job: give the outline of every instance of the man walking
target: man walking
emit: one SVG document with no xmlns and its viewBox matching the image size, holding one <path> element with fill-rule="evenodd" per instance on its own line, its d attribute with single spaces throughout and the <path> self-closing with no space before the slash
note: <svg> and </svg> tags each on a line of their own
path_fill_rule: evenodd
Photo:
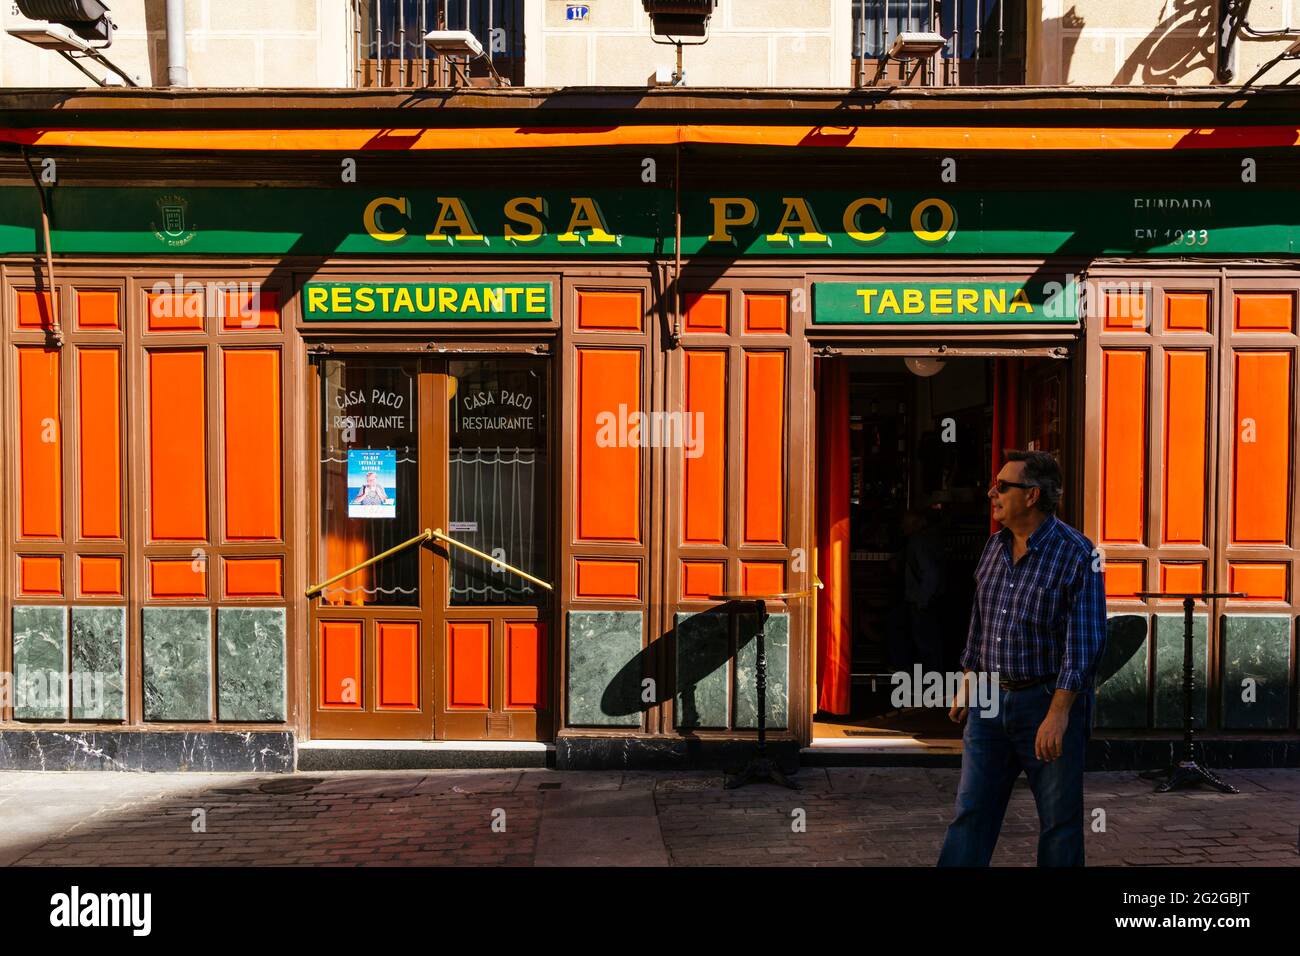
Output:
<svg viewBox="0 0 1300 956">
<path fill-rule="evenodd" d="M 989 493 L 994 519 L 1005 526 L 987 542 L 975 575 L 977 583 L 967 645 L 960 661 L 965 671 L 995 674 L 999 682 L 997 712 L 991 716 L 967 707 L 960 693 L 948 713 L 956 724 L 966 718 L 961 777 L 954 816 L 938 859 L 940 866 L 988 866 L 1016 778 L 1024 769 L 1036 802 L 1040 826 L 1037 861 L 1040 866 L 1081 866 L 1084 862 L 1083 766 L 1092 713 L 1093 680 L 1105 643 L 1106 613 L 1103 574 L 1097 569 L 1092 542 L 1055 516 L 1061 493 L 1061 472 L 1055 459 L 1046 452 L 1010 452 Z"/>
</svg>

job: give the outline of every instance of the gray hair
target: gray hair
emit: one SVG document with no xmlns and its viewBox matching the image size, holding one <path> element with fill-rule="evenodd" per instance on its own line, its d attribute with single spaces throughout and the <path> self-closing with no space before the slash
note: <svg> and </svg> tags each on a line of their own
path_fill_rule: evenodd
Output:
<svg viewBox="0 0 1300 956">
<path fill-rule="evenodd" d="M 1055 514 L 1062 495 L 1062 474 L 1059 464 L 1054 456 L 1044 451 L 1004 450 L 1006 461 L 1024 463 L 1023 475 L 1026 483 L 1032 485 L 1040 490 L 1040 495 L 1036 504 L 1040 510 L 1049 515 Z"/>
</svg>

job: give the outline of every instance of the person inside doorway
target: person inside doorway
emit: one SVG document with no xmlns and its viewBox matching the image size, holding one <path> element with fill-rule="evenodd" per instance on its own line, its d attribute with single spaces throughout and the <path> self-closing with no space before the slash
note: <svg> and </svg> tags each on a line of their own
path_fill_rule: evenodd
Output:
<svg viewBox="0 0 1300 956">
<path fill-rule="evenodd" d="M 1040 819 L 1039 866 L 1082 866 L 1084 862 L 1083 768 L 1091 720 L 1094 679 L 1107 637 L 1104 578 L 1091 541 L 1055 516 L 1063 488 L 1057 459 L 1043 451 L 1011 451 L 988 492 L 993 518 L 1003 526 L 986 544 L 976 572 L 977 587 L 962 664 L 963 672 L 996 675 L 998 686 L 991 695 L 992 708 L 971 708 L 959 693 L 948 714 L 954 723 L 966 722 L 961 773 L 955 813 L 939 856 L 939 866 L 987 866 L 991 860 L 1013 786 L 1022 769 L 1027 775 Z"/>
<path fill-rule="evenodd" d="M 936 536 L 924 511 L 913 508 L 905 511 L 901 520 L 902 542 L 900 551 L 902 603 L 897 606 L 891 656 L 896 670 L 910 671 L 915 663 L 920 663 L 924 671 L 934 673 L 941 671 L 943 666 L 943 640 L 940 598 L 945 588 L 945 561 L 942 542 Z"/>
</svg>

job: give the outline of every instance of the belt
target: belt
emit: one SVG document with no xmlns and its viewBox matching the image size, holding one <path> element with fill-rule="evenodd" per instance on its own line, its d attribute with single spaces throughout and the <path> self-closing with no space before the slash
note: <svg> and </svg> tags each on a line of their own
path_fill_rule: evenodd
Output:
<svg viewBox="0 0 1300 956">
<path fill-rule="evenodd" d="M 1012 691 L 1020 691 L 1047 683 L 1055 679 L 1055 675 L 1046 676 L 1022 680 L 1014 680 L 1003 678 L 999 678 L 999 684 L 1002 689 Z"/>
</svg>

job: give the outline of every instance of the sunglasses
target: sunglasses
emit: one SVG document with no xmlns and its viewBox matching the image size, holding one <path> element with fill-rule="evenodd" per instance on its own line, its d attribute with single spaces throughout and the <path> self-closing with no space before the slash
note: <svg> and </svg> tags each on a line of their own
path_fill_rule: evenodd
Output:
<svg viewBox="0 0 1300 956">
<path fill-rule="evenodd" d="M 1005 494 L 1009 488 L 1030 489 L 1038 486 L 1031 484 L 1010 481 L 999 479 L 993 483 L 992 488 L 995 488 L 999 494 Z"/>
</svg>

